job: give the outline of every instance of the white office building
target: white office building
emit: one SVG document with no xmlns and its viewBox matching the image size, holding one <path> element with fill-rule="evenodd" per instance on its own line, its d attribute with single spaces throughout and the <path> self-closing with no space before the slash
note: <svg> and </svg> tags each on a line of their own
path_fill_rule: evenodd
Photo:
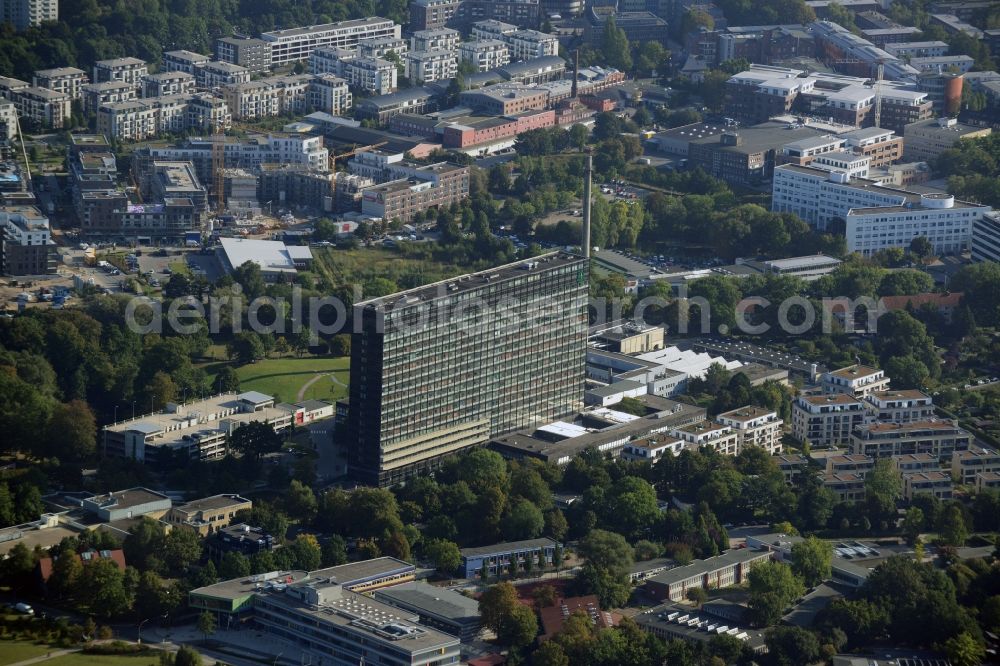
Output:
<svg viewBox="0 0 1000 666">
<path fill-rule="evenodd" d="M 908 246 L 915 236 L 924 236 L 931 242 L 937 255 L 959 253 L 970 246 L 974 222 L 992 209 L 988 206 L 959 201 L 945 193 L 920 194 L 887 187 L 863 178 L 853 178 L 845 171 L 787 164 L 774 168 L 772 211 L 795 213 L 812 226 L 823 230 L 833 219 L 845 220 L 848 250 L 869 256 L 882 249 Z"/>
</svg>

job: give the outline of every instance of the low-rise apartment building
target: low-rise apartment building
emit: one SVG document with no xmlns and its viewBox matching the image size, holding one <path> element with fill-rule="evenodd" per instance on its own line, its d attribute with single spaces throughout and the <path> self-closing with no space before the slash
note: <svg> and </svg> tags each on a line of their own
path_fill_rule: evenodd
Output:
<svg viewBox="0 0 1000 666">
<path fill-rule="evenodd" d="M 950 420 L 928 420 L 902 424 L 880 422 L 858 425 L 852 435 L 851 448 L 853 453 L 877 457 L 885 457 L 915 453 L 928 453 L 943 460 L 950 459 L 954 452 L 969 449 L 974 440 L 973 436 Z"/>
<path fill-rule="evenodd" d="M 140 141 L 157 136 L 159 132 L 159 124 L 157 111 L 153 106 L 142 100 L 127 101 L 101 105 L 97 111 L 97 131 L 114 140 L 125 141 Z"/>
<path fill-rule="evenodd" d="M 822 479 L 823 486 L 832 493 L 838 503 L 843 502 L 851 503 L 864 501 L 866 497 L 865 477 L 861 474 L 850 472 L 823 474 Z"/>
<path fill-rule="evenodd" d="M 122 81 L 140 87 L 142 78 L 148 75 L 148 66 L 144 61 L 133 57 L 119 58 L 99 61 L 95 62 L 93 69 L 93 82 L 98 83 L 109 81 Z"/>
<path fill-rule="evenodd" d="M 407 67 L 409 79 L 413 85 L 421 85 L 436 81 L 454 78 L 457 74 L 457 65 L 456 52 L 452 50 L 437 49 L 433 50 L 416 50 L 408 52 L 404 57 Z"/>
<path fill-rule="evenodd" d="M 647 438 L 635 440 L 628 443 L 622 448 L 621 456 L 624 460 L 636 462 L 649 462 L 654 463 L 661 457 L 665 455 L 677 456 L 687 446 L 683 440 L 668 435 L 660 434 Z"/>
<path fill-rule="evenodd" d="M 137 89 L 131 83 L 120 81 L 109 81 L 101 83 L 90 83 L 82 86 L 81 93 L 84 113 L 95 114 L 101 105 L 135 101 L 137 97 Z"/>
<path fill-rule="evenodd" d="M 752 446 L 760 447 L 772 455 L 781 453 L 782 449 L 781 439 L 783 432 L 782 428 L 783 422 L 775 411 L 769 409 L 753 406 L 748 406 L 720 414 L 715 418 L 722 424 L 731 427 L 738 437 L 738 450 L 742 451 L 745 447 Z"/>
<path fill-rule="evenodd" d="M 230 525 L 234 520 L 237 512 L 251 510 L 253 505 L 252 501 L 235 494 L 221 494 L 192 501 L 172 507 L 163 521 L 175 525 L 182 525 L 195 530 L 200 536 L 204 537 L 214 533 Z"/>
<path fill-rule="evenodd" d="M 472 40 L 483 39 L 495 39 L 505 41 L 505 37 L 517 31 L 518 27 L 515 25 L 492 19 L 475 22 L 471 27 L 470 34 Z"/>
<path fill-rule="evenodd" d="M 819 446 L 843 446 L 851 443 L 851 435 L 855 427 L 863 423 L 867 413 L 862 402 L 852 396 L 843 394 L 799 396 L 792 405 L 792 430 L 795 437 L 800 441 L 808 440 L 811 444 Z"/>
<path fill-rule="evenodd" d="M 888 390 L 890 381 L 883 370 L 861 365 L 854 365 L 822 374 L 821 382 L 824 393 L 832 393 L 848 395 L 858 399 L 862 399 L 871 394 Z"/>
<path fill-rule="evenodd" d="M 39 70 L 34 72 L 32 85 L 45 88 L 69 95 L 71 99 L 75 100 L 80 98 L 82 86 L 90 81 L 87 75 L 83 70 L 72 67 L 64 67 L 55 69 Z"/>
<path fill-rule="evenodd" d="M 987 490 L 996 490 L 1000 489 L 1000 472 L 981 472 L 975 476 L 975 487 L 977 493 L 981 493 Z"/>
<path fill-rule="evenodd" d="M 905 423 L 928 420 L 935 416 L 935 412 L 932 397 L 916 389 L 888 390 L 872 392 L 864 397 L 864 402 L 872 420 Z"/>
<path fill-rule="evenodd" d="M 706 420 L 670 429 L 670 434 L 693 448 L 699 448 L 703 446 L 708 446 L 725 455 L 736 455 L 739 450 L 739 436 L 731 426 Z"/>
<path fill-rule="evenodd" d="M 941 463 L 940 459 L 933 455 L 928 453 L 918 453 L 916 454 L 906 454 L 892 457 L 893 466 L 902 474 L 924 472 L 941 472 Z"/>
<path fill-rule="evenodd" d="M 314 50 L 310 57 L 310 71 L 314 74 L 333 74 L 346 80 L 349 85 L 359 90 L 380 95 L 390 95 L 397 87 L 399 71 L 395 64 L 381 57 L 363 55 L 344 49 L 324 48 Z M 401 61 L 407 62 L 405 54 Z"/>
<path fill-rule="evenodd" d="M 825 474 L 835 474 L 852 473 L 865 478 L 874 466 L 874 459 L 865 455 L 847 454 L 827 456 Z"/>
<path fill-rule="evenodd" d="M 905 499 L 912 501 L 917 494 L 930 494 L 940 500 L 951 499 L 953 495 L 952 476 L 939 471 L 909 473 L 903 475 L 904 495 Z"/>
<path fill-rule="evenodd" d="M 459 59 L 475 66 L 477 71 L 484 72 L 502 67 L 510 63 L 510 51 L 505 42 L 495 39 L 482 39 L 461 43 L 458 49 Z"/>
<path fill-rule="evenodd" d="M 359 41 L 357 51 L 359 55 L 376 58 L 385 58 L 389 53 L 393 53 L 400 57 L 401 62 L 403 62 L 402 57 L 410 50 L 408 41 L 402 38 L 388 37 L 367 39 Z"/>
<path fill-rule="evenodd" d="M 804 455 L 798 454 L 779 454 L 775 460 L 785 479 L 786 483 L 790 485 L 794 484 L 798 476 L 809 468 L 809 460 Z"/>
<path fill-rule="evenodd" d="M 951 462 L 951 472 L 957 483 L 968 485 L 974 484 L 977 475 L 984 473 L 1000 472 L 1000 452 L 993 450 L 972 446 L 965 450 L 957 450 L 952 453 Z"/>
</svg>

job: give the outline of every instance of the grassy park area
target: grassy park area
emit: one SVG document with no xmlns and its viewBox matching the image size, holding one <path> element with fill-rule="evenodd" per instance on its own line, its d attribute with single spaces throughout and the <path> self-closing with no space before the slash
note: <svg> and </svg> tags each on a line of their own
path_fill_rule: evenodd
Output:
<svg viewBox="0 0 1000 666">
<path fill-rule="evenodd" d="M 349 357 L 308 357 L 287 357 L 267 359 L 236 367 L 242 391 L 254 390 L 276 397 L 285 402 L 296 402 L 302 399 L 314 399 L 334 401 L 347 396 L 347 388 L 349 380 Z M 225 366 L 220 363 L 207 366 L 206 371 L 213 377 Z"/>
<path fill-rule="evenodd" d="M 46 645 L 29 641 L 24 641 L 4 640 L 0 642 L 0 666 L 5 666 L 44 655 L 48 652 L 57 649 Z"/>
<path fill-rule="evenodd" d="M 158 653 L 139 655 L 109 655 L 74 653 L 57 657 L 40 663 L 46 666 L 155 666 L 160 662 Z"/>
</svg>

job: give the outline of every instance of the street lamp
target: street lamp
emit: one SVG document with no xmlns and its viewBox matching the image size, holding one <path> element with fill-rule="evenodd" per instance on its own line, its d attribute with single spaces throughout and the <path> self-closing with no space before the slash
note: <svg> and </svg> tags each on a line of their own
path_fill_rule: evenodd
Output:
<svg viewBox="0 0 1000 666">
<path fill-rule="evenodd" d="M 272 666 L 276 666 L 278 660 L 283 654 L 283 652 L 280 652 L 279 654 L 275 656 L 273 663 L 272 661 Z"/>
<path fill-rule="evenodd" d="M 141 631 L 143 624 L 144 624 L 149 621 L 150 618 L 149 618 L 142 620 L 138 625 L 138 629 L 137 644 L 141 644 Z"/>
</svg>

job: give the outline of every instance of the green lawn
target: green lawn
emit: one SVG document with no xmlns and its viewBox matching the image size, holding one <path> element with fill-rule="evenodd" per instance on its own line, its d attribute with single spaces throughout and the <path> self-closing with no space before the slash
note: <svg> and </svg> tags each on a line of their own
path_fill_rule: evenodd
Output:
<svg viewBox="0 0 1000 666">
<path fill-rule="evenodd" d="M 172 273 L 184 275 L 190 277 L 191 273 L 189 268 L 187 264 L 184 260 L 179 260 L 170 262 L 169 267 L 171 269 Z"/>
<path fill-rule="evenodd" d="M 108 655 L 73 653 L 42 662 L 45 666 L 156 666 L 159 662 L 159 654 L 135 655 L 124 656 L 120 655 Z"/>
<path fill-rule="evenodd" d="M 4 666 L 43 655 L 56 649 L 48 646 L 25 641 L 18 641 L 4 640 L 0 642 L 0 666 Z"/>
<path fill-rule="evenodd" d="M 265 359 L 253 364 L 244 365 L 237 368 L 241 390 L 245 391 L 253 390 L 277 397 L 283 402 L 297 402 L 300 389 L 309 381 L 319 375 L 323 375 L 306 390 L 303 399 L 318 399 L 332 401 L 346 397 L 349 378 L 349 358 L 310 357 L 294 358 L 295 357 L 281 358 Z M 214 377 L 224 364 L 211 364 L 204 369 Z"/>
</svg>

